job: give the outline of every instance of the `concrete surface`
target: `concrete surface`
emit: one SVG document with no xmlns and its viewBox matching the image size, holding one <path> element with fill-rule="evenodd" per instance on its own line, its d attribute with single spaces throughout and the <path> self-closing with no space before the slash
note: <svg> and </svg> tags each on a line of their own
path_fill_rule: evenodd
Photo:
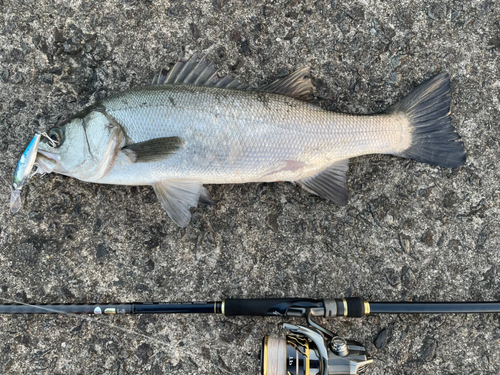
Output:
<svg viewBox="0 0 500 375">
<path fill-rule="evenodd" d="M 277 1 L 247 0 L 96 1 L 0 0 L 0 129 L 1 173 L 9 179 L 23 149 L 36 131 L 45 130 L 107 94 L 150 82 L 155 71 L 199 50 L 224 73 L 233 72 L 252 85 L 263 84 L 309 64 L 325 108 L 358 114 L 382 111 L 427 78 L 440 71 L 450 72 L 453 90 L 453 122 L 464 141 L 469 155 L 465 168 L 444 169 L 394 157 L 375 155 L 351 160 L 348 177 L 350 203 L 342 209 L 287 183 L 208 186 L 217 206 L 196 208 L 190 227 L 181 230 L 165 215 L 151 188 L 95 185 L 56 175 L 35 178 L 23 191 L 24 207 L 16 216 L 8 211 L 9 191 L 5 185 L 0 192 L 0 297 L 25 302 L 193 301 L 240 297 L 300 296 L 315 297 L 361 296 L 369 300 L 499 300 L 499 224 L 500 4 L 491 0 L 481 1 Z M 266 333 L 279 335 L 278 319 L 180 315 L 84 318 L 61 316 L 0 316 L 0 374 L 258 374 L 260 340 Z M 369 317 L 361 320 L 320 321 L 331 330 L 364 343 L 376 359 L 370 374 L 498 374 L 500 370 L 500 316 L 499 315 Z"/>
</svg>

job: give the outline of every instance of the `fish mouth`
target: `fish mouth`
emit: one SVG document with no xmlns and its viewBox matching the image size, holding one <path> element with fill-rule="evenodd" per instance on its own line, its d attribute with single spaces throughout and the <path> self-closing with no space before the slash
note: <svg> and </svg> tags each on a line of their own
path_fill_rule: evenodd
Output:
<svg viewBox="0 0 500 375">
<path fill-rule="evenodd" d="M 36 163 L 39 168 L 39 172 L 44 173 L 49 173 L 53 172 L 55 168 L 56 168 L 60 161 L 60 155 L 53 153 L 45 151 L 39 149 L 37 154 Z"/>
</svg>

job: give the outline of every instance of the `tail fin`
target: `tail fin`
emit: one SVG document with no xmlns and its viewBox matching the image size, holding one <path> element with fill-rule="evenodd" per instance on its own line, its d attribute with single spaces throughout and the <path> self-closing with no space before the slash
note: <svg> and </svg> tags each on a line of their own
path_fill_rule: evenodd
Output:
<svg viewBox="0 0 500 375">
<path fill-rule="evenodd" d="M 451 124 L 450 111 L 451 102 L 449 77 L 447 73 L 441 73 L 426 81 L 416 88 L 399 103 L 389 109 L 390 113 L 404 114 L 408 120 L 412 131 L 412 139 L 410 147 L 396 155 L 435 165 L 446 167 L 458 167 L 465 164 L 466 158 L 464 146 L 454 128 Z"/>
</svg>

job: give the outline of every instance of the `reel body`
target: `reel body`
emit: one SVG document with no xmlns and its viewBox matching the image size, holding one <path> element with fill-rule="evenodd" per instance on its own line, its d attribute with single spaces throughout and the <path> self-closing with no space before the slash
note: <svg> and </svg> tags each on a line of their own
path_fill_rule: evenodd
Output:
<svg viewBox="0 0 500 375">
<path fill-rule="evenodd" d="M 349 375 L 362 374 L 373 361 L 362 344 L 336 336 L 323 328 L 320 332 L 312 328 L 289 324 L 283 324 L 284 328 L 290 330 L 293 334 L 287 335 L 285 339 L 266 336 L 263 341 L 261 353 L 261 363 L 262 375 Z"/>
</svg>

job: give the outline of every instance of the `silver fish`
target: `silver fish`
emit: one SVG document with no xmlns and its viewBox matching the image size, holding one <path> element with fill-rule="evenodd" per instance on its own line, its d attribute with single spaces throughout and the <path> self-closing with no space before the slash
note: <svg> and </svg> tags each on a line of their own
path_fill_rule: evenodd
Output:
<svg viewBox="0 0 500 375">
<path fill-rule="evenodd" d="M 39 134 L 36 134 L 30 142 L 26 149 L 23 153 L 16 167 L 13 177 L 13 186 L 10 203 L 11 213 L 17 213 L 22 206 L 21 197 L 21 190 L 25 184 L 32 175 L 32 171 L 37 157 L 37 152 L 41 137 L 43 137 Z"/>
<path fill-rule="evenodd" d="M 169 216 L 180 226 L 186 226 L 191 218 L 190 208 L 200 203 L 213 204 L 202 184 L 294 181 L 310 192 L 343 205 L 347 204 L 346 174 L 349 158 L 372 153 L 391 154 L 445 167 L 459 167 L 465 163 L 465 149 L 450 122 L 450 83 L 447 73 L 439 74 L 414 89 L 407 97 L 384 113 L 368 116 L 350 115 L 323 110 L 312 100 L 314 88 L 308 76 L 309 69 L 305 68 L 264 87 L 250 89 L 231 76 L 218 78 L 213 65 L 205 61 L 198 62 L 194 55 L 189 61 L 177 63 L 168 75 L 161 73 L 155 77 L 152 85 L 126 91 L 108 98 L 76 115 L 66 123 L 50 130 L 49 135 L 59 146 L 54 147 L 44 140 L 40 143 L 37 161 L 43 172 L 53 172 L 96 183 L 130 185 L 151 185 Z"/>
</svg>

